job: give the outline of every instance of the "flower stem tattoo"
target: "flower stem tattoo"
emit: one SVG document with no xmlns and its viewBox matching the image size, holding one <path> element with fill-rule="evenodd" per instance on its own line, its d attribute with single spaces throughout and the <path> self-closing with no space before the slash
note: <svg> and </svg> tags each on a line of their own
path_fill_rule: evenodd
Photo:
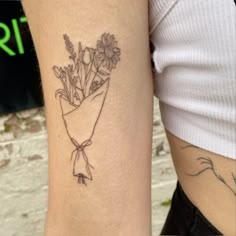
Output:
<svg viewBox="0 0 236 236">
<path fill-rule="evenodd" d="M 207 171 L 211 171 L 217 179 L 223 183 L 235 196 L 236 198 L 236 164 L 234 170 L 235 171 L 229 171 L 226 173 L 221 171 L 222 167 L 218 165 L 220 164 L 213 163 L 215 162 L 210 157 L 206 156 L 201 156 L 196 158 L 196 160 L 200 162 L 200 164 L 202 167 L 202 169 L 193 174 L 186 174 L 193 177 L 201 175 L 203 172 Z M 181 149 L 192 148 L 199 148 L 193 145 L 188 145 L 184 147 Z"/>
<path fill-rule="evenodd" d="M 64 34 L 65 47 L 69 55 L 70 64 L 63 66 L 53 66 L 53 70 L 56 77 L 61 81 L 62 87 L 55 92 L 56 98 L 59 98 L 62 116 L 67 134 L 75 148 L 71 155 L 71 161 L 73 161 L 73 176 L 77 178 L 78 183 L 87 185 L 86 180 L 93 180 L 92 171 L 94 168 L 89 162 L 88 156 L 86 155 L 85 148 L 92 145 L 92 138 L 104 105 L 109 86 L 112 71 L 120 60 L 121 51 L 115 38 L 114 35 L 105 32 L 98 41 L 96 48 L 91 48 L 87 47 L 83 48 L 80 41 L 78 45 L 78 52 L 75 48 L 68 35 Z"/>
</svg>

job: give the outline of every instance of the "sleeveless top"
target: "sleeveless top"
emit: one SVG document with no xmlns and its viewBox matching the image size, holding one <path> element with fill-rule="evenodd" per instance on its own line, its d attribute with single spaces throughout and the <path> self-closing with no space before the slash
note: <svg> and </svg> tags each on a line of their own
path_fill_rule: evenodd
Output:
<svg viewBox="0 0 236 236">
<path fill-rule="evenodd" d="M 236 32 L 235 28 L 236 24 L 235 4 L 233 0 L 149 0 L 150 39 L 154 47 L 152 58 L 155 66 L 154 70 L 155 94 L 159 100 L 162 120 L 164 125 L 167 130 L 176 136 L 198 147 L 229 158 L 236 159 L 236 80 L 235 76 L 236 56 Z"/>
</svg>

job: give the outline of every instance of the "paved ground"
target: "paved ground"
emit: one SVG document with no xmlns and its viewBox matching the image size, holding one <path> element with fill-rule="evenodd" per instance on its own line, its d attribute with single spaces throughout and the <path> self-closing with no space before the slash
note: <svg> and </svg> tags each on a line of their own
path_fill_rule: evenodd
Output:
<svg viewBox="0 0 236 236">
<path fill-rule="evenodd" d="M 160 235 L 160 231 L 162 227 L 169 209 L 171 197 L 175 188 L 176 182 L 176 176 L 170 153 L 169 147 L 159 113 L 159 109 L 156 98 L 154 101 L 154 111 L 153 134 L 153 143 L 152 158 L 153 156 L 152 165 L 152 198 L 153 220 L 153 236 L 157 236 Z"/>
<path fill-rule="evenodd" d="M 35 109 L 30 111 L 0 117 L 0 213 L 0 236 L 42 236 L 46 208 L 47 194 L 47 134 L 45 126 L 45 118 L 43 109 Z M 169 208 L 169 201 L 175 186 L 176 178 L 171 159 L 167 142 L 162 124 L 161 123 L 157 102 L 155 99 L 155 106 L 153 130 L 153 169 L 152 192 L 153 220 L 153 236 L 159 235 L 162 226 Z"/>
</svg>

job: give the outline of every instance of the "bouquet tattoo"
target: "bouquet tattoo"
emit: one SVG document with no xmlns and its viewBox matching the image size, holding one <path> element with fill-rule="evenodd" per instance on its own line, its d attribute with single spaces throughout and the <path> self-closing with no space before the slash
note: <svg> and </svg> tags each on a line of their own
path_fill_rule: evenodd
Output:
<svg viewBox="0 0 236 236">
<path fill-rule="evenodd" d="M 120 59 L 120 55 L 121 53 L 114 35 L 105 32 L 98 41 L 96 48 L 91 48 L 87 47 L 83 48 L 81 43 L 78 44 L 78 51 L 76 51 L 74 46 L 69 37 L 65 33 L 64 38 L 66 49 L 69 54 L 70 64 L 62 67 L 54 66 L 53 69 L 55 75 L 61 82 L 63 87 L 57 90 L 55 94 L 57 98 L 59 98 L 63 121 L 68 135 L 75 148 L 71 155 L 71 159 L 73 162 L 73 176 L 77 178 L 79 183 L 86 185 L 86 180 L 93 180 L 91 169 L 94 169 L 90 163 L 84 149 L 92 144 L 91 138 L 92 139 L 95 129 L 103 108 L 109 86 L 111 71 L 116 68 L 116 65 Z"/>
</svg>

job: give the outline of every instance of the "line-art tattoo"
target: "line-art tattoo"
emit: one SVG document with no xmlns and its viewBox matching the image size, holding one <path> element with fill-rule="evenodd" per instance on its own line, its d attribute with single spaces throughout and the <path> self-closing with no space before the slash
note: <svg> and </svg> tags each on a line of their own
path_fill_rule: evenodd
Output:
<svg viewBox="0 0 236 236">
<path fill-rule="evenodd" d="M 193 174 L 186 174 L 189 176 L 198 176 L 204 172 L 208 170 L 211 170 L 217 179 L 221 181 L 224 185 L 228 187 L 231 192 L 236 196 L 236 169 L 235 167 L 235 172 L 231 172 L 226 175 L 227 174 L 221 174 L 219 168 L 217 168 L 213 161 L 210 157 L 206 156 L 207 157 L 199 157 L 195 160 L 200 161 L 201 166 L 203 166 L 203 169 Z M 184 148 L 195 148 L 195 146 L 191 145 L 189 145 Z"/>
<path fill-rule="evenodd" d="M 113 34 L 108 33 L 104 33 L 97 42 L 96 48 L 91 48 L 87 47 L 83 48 L 80 41 L 78 45 L 78 51 L 75 51 L 74 45 L 67 34 L 64 34 L 64 38 L 66 49 L 69 54 L 70 63 L 66 66 L 53 66 L 54 75 L 61 81 L 63 87 L 57 90 L 55 93 L 56 98 L 59 98 L 62 115 L 66 131 L 71 141 L 75 147 L 71 155 L 71 161 L 73 161 L 73 176 L 77 178 L 78 183 L 86 185 L 86 180 L 93 180 L 92 171 L 94 168 L 89 162 L 88 156 L 86 154 L 85 149 L 92 144 L 92 139 L 95 129 L 103 108 L 108 90 L 109 89 L 110 77 L 112 71 L 120 60 L 121 51 Z"/>
</svg>

